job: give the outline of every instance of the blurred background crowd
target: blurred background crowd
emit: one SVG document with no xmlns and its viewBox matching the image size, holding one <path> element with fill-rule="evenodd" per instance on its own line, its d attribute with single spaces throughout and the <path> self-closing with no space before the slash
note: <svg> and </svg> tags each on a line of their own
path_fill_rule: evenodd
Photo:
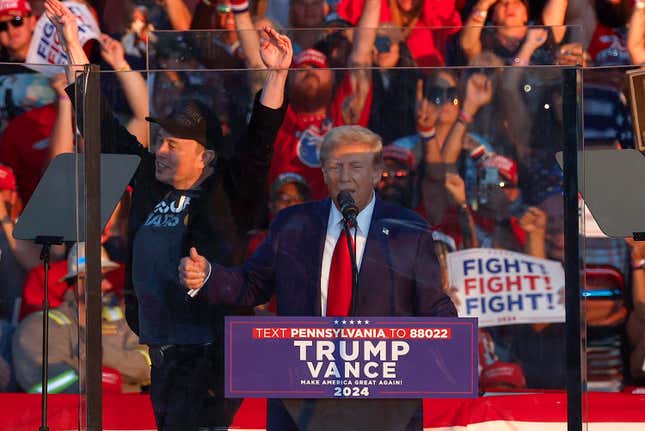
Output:
<svg viewBox="0 0 645 431">
<path fill-rule="evenodd" d="M 377 132 L 384 141 L 385 170 L 376 191 L 380 197 L 419 211 L 436 231 L 437 251 L 443 263 L 447 252 L 476 247 L 499 248 L 559 261 L 564 259 L 562 173 L 553 155 L 564 146 L 562 66 L 583 66 L 583 139 L 586 148 L 634 148 L 635 140 L 627 97 L 626 71 L 645 63 L 645 0 L 251 0 L 74 0 L 87 6 L 103 32 L 98 40 L 84 44 L 92 63 L 102 65 L 101 88 L 120 121 L 153 151 L 156 138 L 144 117 L 167 117 L 179 99 L 198 99 L 215 113 L 222 128 L 221 156 L 233 151 L 248 119 L 253 99 L 266 74 L 258 54 L 259 30 L 269 25 L 290 36 L 295 53 L 287 89 L 289 108 L 274 144 L 264 214 L 253 214 L 257 228 L 247 233 L 244 249 L 237 250 L 240 262 L 259 245 L 273 216 L 284 207 L 326 197 L 317 149 L 330 127 L 356 123 Z M 74 112 L 62 74 L 42 74 L 24 65 L 43 6 L 41 0 L 0 0 L 0 331 L 0 391 L 38 392 L 40 361 L 40 319 L 44 274 L 39 258 L 40 247 L 12 238 L 13 226 L 50 161 L 60 153 L 83 150 L 72 122 Z M 586 291 L 595 291 L 586 302 L 589 389 L 616 390 L 645 381 L 645 244 L 606 238 L 585 210 Z M 483 390 L 562 389 L 565 385 L 565 324 L 536 323 L 480 329 L 480 385 Z M 149 382 L 149 357 L 125 324 L 122 309 L 130 194 L 127 190 L 103 233 L 104 383 L 106 390 L 144 391 Z M 82 290 L 84 268 L 79 255 L 82 245 L 54 248 L 49 287 L 50 314 L 58 339 L 49 363 L 62 378 L 59 392 L 77 389 L 79 347 L 78 292 Z M 271 303 L 257 309 L 257 314 L 274 312 Z"/>
</svg>

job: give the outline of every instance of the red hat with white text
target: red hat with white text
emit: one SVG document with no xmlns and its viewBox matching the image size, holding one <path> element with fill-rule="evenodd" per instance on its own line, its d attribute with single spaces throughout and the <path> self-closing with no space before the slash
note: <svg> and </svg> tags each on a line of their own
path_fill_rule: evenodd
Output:
<svg viewBox="0 0 645 431">
<path fill-rule="evenodd" d="M 32 11 L 32 7 L 28 0 L 0 0 L 0 18 L 15 17 L 25 17 L 31 15 Z"/>
</svg>

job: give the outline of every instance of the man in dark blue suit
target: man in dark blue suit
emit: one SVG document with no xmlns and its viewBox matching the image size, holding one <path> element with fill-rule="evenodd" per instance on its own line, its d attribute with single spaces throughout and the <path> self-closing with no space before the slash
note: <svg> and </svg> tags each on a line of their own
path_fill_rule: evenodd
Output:
<svg viewBox="0 0 645 431">
<path fill-rule="evenodd" d="M 405 208 L 384 202 L 375 196 L 374 187 L 380 179 L 383 167 L 381 138 L 370 131 L 358 126 L 341 126 L 327 133 L 320 150 L 320 158 L 325 181 L 332 199 L 293 206 L 280 212 L 271 226 L 267 237 L 252 257 L 241 267 L 229 269 L 215 263 L 210 263 L 193 248 L 180 265 L 180 280 L 197 299 L 229 304 L 250 305 L 265 303 L 275 293 L 277 301 L 277 314 L 284 316 L 456 316 L 456 311 L 450 299 L 441 289 L 441 272 L 434 251 L 432 233 L 423 219 Z M 300 430 L 422 430 L 421 400 L 268 400 L 268 429 L 281 431 Z M 348 191 L 358 207 L 356 222 L 349 230 L 355 250 L 358 273 L 358 285 L 352 288 L 348 243 L 337 198 L 340 191 Z"/>
</svg>

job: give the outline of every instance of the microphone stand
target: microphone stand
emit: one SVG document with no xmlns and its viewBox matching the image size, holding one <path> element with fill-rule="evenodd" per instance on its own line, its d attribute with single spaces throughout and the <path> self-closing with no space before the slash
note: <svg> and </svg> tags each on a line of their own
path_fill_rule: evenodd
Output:
<svg viewBox="0 0 645 431">
<path fill-rule="evenodd" d="M 354 226 L 354 231 L 357 235 L 357 224 L 355 219 L 353 220 L 344 219 L 343 223 L 343 228 L 346 234 L 347 241 L 352 267 L 352 293 L 350 311 L 351 315 L 355 314 L 358 307 L 358 271 L 356 255 L 356 237 L 353 242 L 350 230 L 350 224 Z"/>
</svg>

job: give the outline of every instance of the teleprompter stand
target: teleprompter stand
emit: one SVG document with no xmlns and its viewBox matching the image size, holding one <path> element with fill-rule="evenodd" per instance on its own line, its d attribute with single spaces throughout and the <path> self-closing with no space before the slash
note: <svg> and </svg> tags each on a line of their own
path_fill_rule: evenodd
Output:
<svg viewBox="0 0 645 431">
<path fill-rule="evenodd" d="M 578 151 L 578 160 L 579 172 L 585 173 L 578 176 L 578 186 L 586 204 L 601 230 L 609 237 L 616 238 L 632 237 L 636 241 L 645 241 L 645 199 L 641 198 L 642 191 L 645 186 L 645 158 L 639 151 L 630 149 L 621 150 L 592 150 Z"/>
<path fill-rule="evenodd" d="M 47 420 L 48 366 L 48 276 L 50 260 L 50 249 L 52 245 L 85 241 L 85 197 L 84 162 L 83 155 L 68 153 L 59 155 L 51 162 L 26 206 L 14 230 L 15 239 L 31 241 L 42 246 L 41 258 L 45 272 L 42 328 L 42 352 L 41 425 L 38 431 L 48 431 Z M 106 154 L 101 156 L 101 209 L 100 226 L 104 227 L 139 164 L 139 156 Z"/>
</svg>

